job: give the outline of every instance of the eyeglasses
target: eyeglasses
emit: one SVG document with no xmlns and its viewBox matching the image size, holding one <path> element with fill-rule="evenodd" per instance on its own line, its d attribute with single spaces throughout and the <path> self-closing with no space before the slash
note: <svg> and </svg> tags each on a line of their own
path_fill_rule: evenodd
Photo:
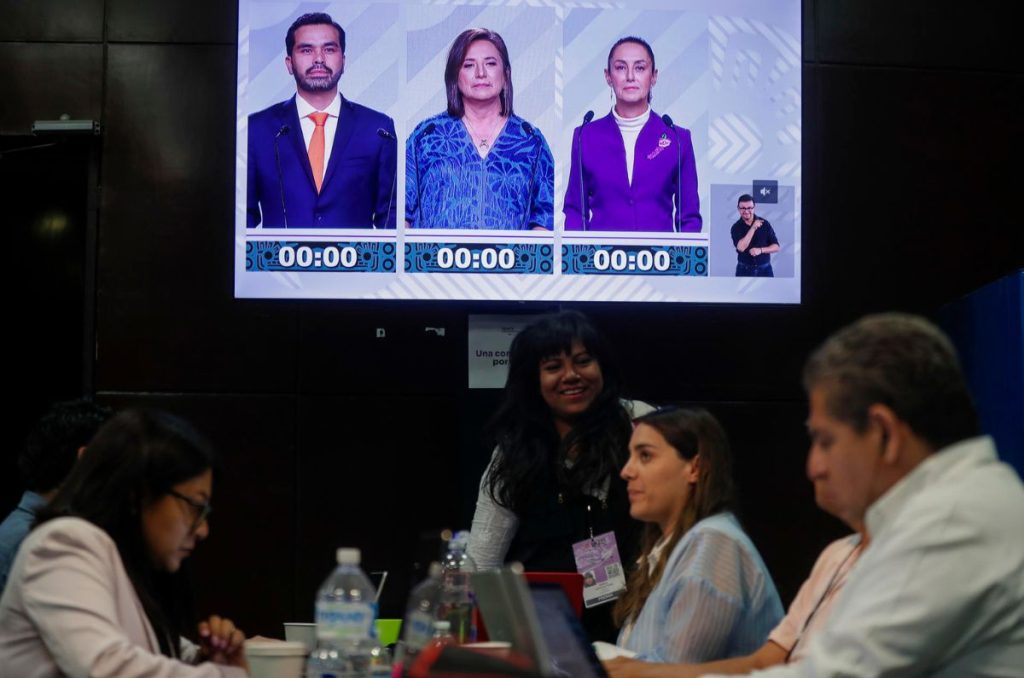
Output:
<svg viewBox="0 0 1024 678">
<path fill-rule="evenodd" d="M 170 488 L 167 493 L 183 501 L 191 507 L 194 517 L 194 519 L 189 532 L 195 532 L 201 524 L 208 519 L 213 510 L 211 504 L 207 501 L 202 502 L 187 496 Z"/>
</svg>

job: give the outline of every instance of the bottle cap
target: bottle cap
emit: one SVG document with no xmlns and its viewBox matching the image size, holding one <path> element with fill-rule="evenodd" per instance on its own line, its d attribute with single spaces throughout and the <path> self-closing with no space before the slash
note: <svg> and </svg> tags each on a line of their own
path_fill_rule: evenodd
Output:
<svg viewBox="0 0 1024 678">
<path fill-rule="evenodd" d="M 338 548 L 336 552 L 336 559 L 338 564 L 350 564 L 359 565 L 361 558 L 361 551 L 357 548 Z"/>
</svg>

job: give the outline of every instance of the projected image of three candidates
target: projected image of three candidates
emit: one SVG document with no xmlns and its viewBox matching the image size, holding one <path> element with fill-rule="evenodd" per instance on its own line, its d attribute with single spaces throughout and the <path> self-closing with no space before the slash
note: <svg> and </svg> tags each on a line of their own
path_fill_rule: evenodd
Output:
<svg viewBox="0 0 1024 678">
<path fill-rule="evenodd" d="M 735 198 L 777 167 L 799 167 L 799 146 L 783 154 L 768 146 L 733 155 L 731 165 L 716 158 L 718 124 L 737 119 L 753 128 L 762 119 L 746 117 L 743 98 L 734 98 L 707 47 L 719 18 L 689 10 L 626 9 L 590 10 L 494 4 L 336 3 L 240 0 L 239 127 L 245 143 L 239 148 L 236 220 L 239 247 L 244 247 L 244 269 L 236 265 L 236 292 L 241 296 L 348 298 L 476 298 L 533 299 L 588 298 L 608 275 L 649 280 L 641 295 L 659 300 L 697 300 L 706 292 L 683 279 L 724 278 L 723 262 L 735 267 L 737 250 L 727 231 L 735 220 Z M 767 215 L 779 233 L 782 277 L 794 278 L 791 249 L 797 246 L 799 187 L 776 182 L 779 206 Z M 742 288 L 722 281 L 710 287 L 712 301 L 735 295 Z M 608 301 L 628 292 L 607 287 Z"/>
</svg>

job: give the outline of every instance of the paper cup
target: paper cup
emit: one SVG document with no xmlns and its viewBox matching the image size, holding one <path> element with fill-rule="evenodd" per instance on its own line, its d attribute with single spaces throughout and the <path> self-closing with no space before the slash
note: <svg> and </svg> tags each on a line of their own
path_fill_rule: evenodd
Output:
<svg viewBox="0 0 1024 678">
<path fill-rule="evenodd" d="M 316 625 L 313 623 L 288 623 L 284 623 L 285 637 L 287 641 L 303 643 L 306 648 L 307 654 L 315 648 L 317 643 L 316 630 Z"/>
<path fill-rule="evenodd" d="M 251 640 L 245 642 L 245 653 L 250 669 L 250 678 L 303 678 L 305 663 L 308 652 L 302 642 L 276 641 L 259 641 Z"/>
</svg>

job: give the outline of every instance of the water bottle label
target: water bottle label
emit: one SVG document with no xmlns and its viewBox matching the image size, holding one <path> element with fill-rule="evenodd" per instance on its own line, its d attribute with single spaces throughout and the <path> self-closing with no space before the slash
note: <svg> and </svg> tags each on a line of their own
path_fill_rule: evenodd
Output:
<svg viewBox="0 0 1024 678">
<path fill-rule="evenodd" d="M 321 640 L 338 640 L 373 637 L 373 624 L 375 616 L 375 606 L 364 603 L 338 602 L 317 602 L 316 610 L 317 637 Z"/>
<path fill-rule="evenodd" d="M 428 613 L 418 611 L 410 614 L 407 620 L 406 644 L 411 648 L 416 649 L 421 649 L 432 639 L 434 617 Z"/>
</svg>

